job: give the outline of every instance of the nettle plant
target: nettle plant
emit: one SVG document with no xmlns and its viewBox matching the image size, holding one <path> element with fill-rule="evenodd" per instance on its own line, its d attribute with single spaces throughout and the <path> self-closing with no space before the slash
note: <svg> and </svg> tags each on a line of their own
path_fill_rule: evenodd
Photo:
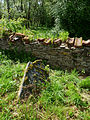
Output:
<svg viewBox="0 0 90 120">
<path fill-rule="evenodd" d="M 51 30 L 53 39 L 61 39 L 63 41 L 61 42 L 65 42 L 68 38 L 69 36 L 69 32 L 64 30 L 58 30 L 55 28 Z"/>
<path fill-rule="evenodd" d="M 68 39 L 69 35 L 69 33 L 65 31 L 59 33 L 59 38 L 64 42 Z"/>
<path fill-rule="evenodd" d="M 2 17 L 2 19 L 0 19 L 0 26 L 2 29 L 2 30 L 6 29 L 4 30 L 13 30 L 11 31 L 16 32 L 21 29 L 22 29 L 23 25 L 25 19 L 23 18 L 18 18 L 17 20 L 15 19 L 11 20 L 13 19 L 9 19 L 9 20 Z"/>
</svg>

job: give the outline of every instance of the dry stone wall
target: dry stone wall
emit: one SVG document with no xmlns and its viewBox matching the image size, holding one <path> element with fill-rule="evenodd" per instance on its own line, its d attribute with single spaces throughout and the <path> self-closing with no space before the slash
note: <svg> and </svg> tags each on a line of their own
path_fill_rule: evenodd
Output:
<svg viewBox="0 0 90 120">
<path fill-rule="evenodd" d="M 81 72 L 83 70 L 85 71 L 87 75 L 90 75 L 90 46 L 83 46 L 78 48 L 72 47 L 68 47 L 66 43 L 62 43 L 62 44 L 56 47 L 54 47 L 51 45 L 44 45 L 41 43 L 37 41 L 29 43 L 30 44 L 26 44 L 24 43 L 20 40 L 13 42 L 8 42 L 8 40 L 6 40 L 0 39 L 0 48 L 3 49 L 14 49 L 16 46 L 18 51 L 23 50 L 27 51 L 25 52 L 30 52 L 35 56 L 38 58 L 47 60 L 47 63 L 51 65 L 51 66 L 55 68 L 55 67 L 59 68 L 63 70 L 70 70 L 75 68 L 79 71 Z"/>
</svg>

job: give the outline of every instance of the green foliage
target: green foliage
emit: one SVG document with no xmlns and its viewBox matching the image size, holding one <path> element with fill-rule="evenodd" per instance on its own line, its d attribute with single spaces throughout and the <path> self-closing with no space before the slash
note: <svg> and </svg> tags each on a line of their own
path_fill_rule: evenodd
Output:
<svg viewBox="0 0 90 120">
<path fill-rule="evenodd" d="M 55 27 L 55 31 L 57 32 L 63 29 L 69 32 L 71 37 L 81 37 L 81 36 L 85 39 L 89 39 L 90 37 L 89 32 L 90 34 L 90 25 L 89 27 L 90 15 L 89 13 L 90 9 L 89 4 L 89 0 L 68 0 L 50 0 L 52 1 L 46 0 L 39 0 L 41 1 L 35 0 L 21 0 L 8 1 L 4 0 L 0 2 L 0 19 L 3 15 L 6 19 L 12 19 L 25 18 L 24 22 L 23 24 L 27 27 L 25 28 L 29 28 L 32 26 L 37 27 L 42 26 L 51 27 L 49 28 Z M 16 24 L 11 23 L 13 24 L 8 26 L 10 29 L 12 25 L 12 27 L 15 32 L 17 28 L 18 27 L 14 25 Z"/>
<path fill-rule="evenodd" d="M 60 32 L 59 37 L 63 42 L 66 41 L 69 36 L 69 33 L 67 32 Z"/>
<path fill-rule="evenodd" d="M 53 74 L 50 77 L 51 82 L 46 84 L 46 89 L 43 91 L 41 96 L 40 99 L 41 104 L 43 103 L 44 105 L 55 104 L 55 105 L 62 104 L 75 104 L 77 106 L 81 106 L 79 105 L 83 106 L 84 104 L 84 103 L 81 99 L 81 97 L 79 93 L 78 94 L 79 88 L 79 78 L 78 80 L 77 75 L 74 70 L 73 72 L 72 70 L 72 74 L 68 74 L 66 71 L 65 73 L 60 71 L 53 71 L 55 72 L 50 74 Z M 67 96 L 68 98 L 68 99 L 64 97 Z M 65 89 L 66 88 L 68 89 Z"/>
<path fill-rule="evenodd" d="M 51 38 L 52 44 L 54 40 L 58 38 L 59 38 L 63 41 L 66 41 L 69 35 L 69 33 L 65 31 L 60 31 L 56 32 L 55 30 L 51 29 L 49 29 L 45 27 L 41 28 L 43 27 L 38 27 L 36 30 L 35 28 L 27 29 L 25 25 L 23 25 L 23 24 L 25 20 L 26 19 L 18 18 L 17 20 L 13 19 L 12 21 L 12 19 L 8 20 L 4 18 L 3 17 L 0 21 L 0 29 L 1 39 L 4 35 L 5 36 L 9 35 L 9 31 L 22 33 L 29 37 L 30 40 L 34 40 L 40 38 L 44 38 L 46 39 Z"/>
<path fill-rule="evenodd" d="M 55 15 L 55 23 L 56 29 L 63 29 L 69 32 L 71 36 L 80 36 L 78 37 L 82 36 L 85 40 L 86 39 L 90 38 L 89 31 L 90 33 L 90 31 L 89 27 L 90 28 L 89 24 L 90 18 L 90 13 L 89 15 L 90 8 L 88 4 L 89 2 L 89 0 L 68 0 L 70 1 L 62 0 L 56 0 L 52 6 L 52 13 L 54 17 Z"/>
<path fill-rule="evenodd" d="M 87 77 L 87 78 L 83 80 L 80 82 L 80 86 L 81 88 L 85 88 L 90 90 L 90 77 Z"/>
<path fill-rule="evenodd" d="M 17 84 L 18 82 L 15 81 L 18 80 L 21 75 L 22 77 L 22 67 L 21 69 L 20 64 L 18 61 L 17 65 L 14 65 L 12 61 L 7 58 L 4 54 L 5 53 L 0 52 L 0 66 L 1 64 L 0 69 L 0 95 L 3 95 L 8 92 L 12 92 L 16 90 L 17 90 Z"/>
<path fill-rule="evenodd" d="M 50 69 L 48 65 L 44 68 L 50 72 L 50 78 L 49 76 L 50 81 L 45 81 L 45 84 L 40 84 L 42 89 L 40 93 L 35 95 L 35 93 L 32 93 L 27 100 L 28 101 L 22 100 L 17 102 L 17 95 L 19 88 L 24 72 L 25 67 L 27 62 L 35 59 L 28 57 L 29 55 L 25 54 L 27 53 L 21 54 L 24 52 L 18 53 L 14 51 L 0 51 L 0 120 L 19 120 L 23 119 L 32 120 L 55 119 L 59 120 L 59 119 L 63 120 L 72 119 L 80 120 L 78 119 L 87 120 L 89 119 L 89 90 L 83 89 L 81 90 L 82 81 L 87 81 L 87 86 L 89 83 L 90 78 L 88 76 L 86 79 L 82 80 L 81 81 L 78 77 L 78 73 L 74 70 L 70 73 L 66 72 L 68 71 L 54 70 Z M 81 95 L 83 93 L 87 93 L 87 101 L 86 99 L 84 100 Z"/>
<path fill-rule="evenodd" d="M 4 29 L 13 30 L 11 31 L 16 32 L 18 30 L 22 29 L 23 24 L 25 19 L 23 18 L 19 18 L 16 20 L 14 19 L 13 21 L 12 19 L 8 20 L 4 18 L 0 19 L 0 27 L 2 27 Z"/>
</svg>

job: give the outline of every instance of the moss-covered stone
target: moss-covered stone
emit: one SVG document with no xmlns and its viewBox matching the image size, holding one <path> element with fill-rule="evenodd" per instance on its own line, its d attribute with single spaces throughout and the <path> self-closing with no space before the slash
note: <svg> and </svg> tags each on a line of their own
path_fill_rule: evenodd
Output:
<svg viewBox="0 0 90 120">
<path fill-rule="evenodd" d="M 35 85 L 37 86 L 41 84 L 39 83 L 43 83 L 41 82 L 45 83 L 44 79 L 45 80 L 47 80 L 49 76 L 49 74 L 45 69 L 45 67 L 41 60 L 37 60 L 33 62 L 30 62 L 28 63 L 24 74 L 23 81 L 21 84 L 21 86 L 19 90 L 19 95 L 17 95 L 21 98 L 28 97 L 32 91 L 32 89 L 33 89 L 35 88 L 31 88 L 30 85 L 36 86 Z M 28 96 L 27 94 L 28 92 Z"/>
</svg>

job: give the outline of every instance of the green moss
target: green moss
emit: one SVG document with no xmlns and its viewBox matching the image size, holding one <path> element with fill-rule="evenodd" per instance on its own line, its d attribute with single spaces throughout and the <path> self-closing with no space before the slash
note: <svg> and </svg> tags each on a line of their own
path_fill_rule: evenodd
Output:
<svg viewBox="0 0 90 120">
<path fill-rule="evenodd" d="M 29 80 L 28 79 L 27 75 L 24 80 L 25 81 Z"/>
<path fill-rule="evenodd" d="M 33 68 L 33 64 L 30 64 L 28 68 L 28 70 L 32 69 Z"/>
</svg>

